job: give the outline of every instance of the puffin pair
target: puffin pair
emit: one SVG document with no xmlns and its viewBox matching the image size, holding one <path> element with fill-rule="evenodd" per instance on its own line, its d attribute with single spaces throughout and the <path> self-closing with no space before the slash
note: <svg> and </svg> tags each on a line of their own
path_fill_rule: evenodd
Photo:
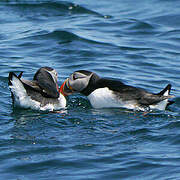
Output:
<svg viewBox="0 0 180 180">
<path fill-rule="evenodd" d="M 57 82 L 57 72 L 53 69 L 49 67 L 41 67 L 35 74 L 33 80 L 25 80 L 21 78 L 22 74 L 21 72 L 19 76 L 12 72 L 9 73 L 9 86 L 11 90 L 13 102 L 17 105 L 24 108 L 29 108 L 39 110 L 57 110 L 66 106 L 66 101 L 65 96 L 71 95 L 73 93 L 80 93 L 86 96 L 89 100 L 91 104 L 94 108 L 107 108 L 111 107 L 118 108 L 125 108 L 137 110 L 141 110 L 146 111 L 152 109 L 165 110 L 168 105 L 169 105 L 175 102 L 167 99 L 175 97 L 170 95 L 171 85 L 169 84 L 160 92 L 156 94 L 150 93 L 143 89 L 127 85 L 117 80 L 113 80 L 104 78 L 100 78 L 97 74 L 89 71 L 83 70 L 76 71 L 68 77 L 59 89 Z"/>
</svg>

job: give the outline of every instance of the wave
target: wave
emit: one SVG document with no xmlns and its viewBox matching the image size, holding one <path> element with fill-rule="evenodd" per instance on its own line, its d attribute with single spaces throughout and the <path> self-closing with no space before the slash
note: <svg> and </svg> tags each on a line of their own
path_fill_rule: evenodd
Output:
<svg viewBox="0 0 180 180">
<path fill-rule="evenodd" d="M 124 21 L 124 25 L 122 26 L 124 26 L 123 31 L 122 29 L 123 34 L 128 35 L 142 35 L 140 36 L 149 35 L 153 35 L 151 34 L 155 35 L 160 33 L 161 32 L 159 28 L 161 28 L 158 25 L 148 21 L 146 21 L 135 19 L 126 19 L 128 20 Z"/>
<path fill-rule="evenodd" d="M 38 35 L 36 35 L 30 38 L 41 39 L 45 39 L 43 38 L 49 39 L 49 38 L 51 39 L 64 40 L 68 41 L 77 40 L 81 38 L 73 33 L 66 31 L 60 30 L 56 30 L 54 31 L 45 33 Z"/>
<path fill-rule="evenodd" d="M 32 46 L 37 45 L 34 43 L 38 40 L 39 41 L 47 40 L 45 41 L 53 40 L 58 41 L 59 44 L 69 43 L 75 41 L 87 42 L 91 44 L 101 44 L 109 46 L 114 46 L 113 44 L 104 42 L 102 41 L 95 40 L 93 39 L 89 39 L 85 37 L 76 34 L 67 30 L 56 30 L 52 31 L 42 31 L 36 32 L 32 34 L 27 33 L 29 34 L 26 35 L 26 33 L 23 38 L 19 38 L 18 40 L 22 40 L 24 42 L 22 43 L 20 42 L 19 46 L 27 46 L 31 45 Z"/>
<path fill-rule="evenodd" d="M 180 15 L 177 13 L 170 13 L 172 14 L 167 14 L 154 17 L 146 19 L 146 20 L 154 23 L 158 23 L 160 25 L 166 25 L 168 27 L 172 27 L 170 28 L 174 27 L 178 28 L 180 24 L 180 22 L 178 21 L 180 17 Z"/>
<path fill-rule="evenodd" d="M 15 1 L 2 1 L 0 4 L 3 4 L 4 6 L 8 6 L 15 9 L 13 10 L 16 10 L 20 12 L 18 13 L 31 14 L 29 13 L 34 14 L 34 13 L 37 15 L 48 16 L 53 14 L 54 15 L 62 15 L 69 14 L 67 15 L 74 14 L 89 14 L 94 15 L 106 18 L 111 16 L 105 16 L 95 11 L 89 9 L 77 4 L 69 2 L 63 1 L 59 2 L 45 1 L 31 1 L 17 0 Z"/>
</svg>

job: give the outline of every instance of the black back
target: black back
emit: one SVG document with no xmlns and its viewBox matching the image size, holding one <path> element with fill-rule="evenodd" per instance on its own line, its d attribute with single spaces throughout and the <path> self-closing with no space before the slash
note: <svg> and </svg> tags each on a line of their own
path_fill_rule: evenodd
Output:
<svg viewBox="0 0 180 180">
<path fill-rule="evenodd" d="M 138 88 L 136 88 L 132 86 L 125 85 L 125 84 L 118 80 L 104 78 L 100 78 L 98 75 L 94 74 L 93 74 L 90 80 L 88 85 L 81 93 L 87 96 L 93 92 L 95 90 L 100 88 L 104 88 L 106 87 L 115 92 L 123 93 L 127 92 L 132 93 L 138 90 L 136 89 Z"/>
</svg>

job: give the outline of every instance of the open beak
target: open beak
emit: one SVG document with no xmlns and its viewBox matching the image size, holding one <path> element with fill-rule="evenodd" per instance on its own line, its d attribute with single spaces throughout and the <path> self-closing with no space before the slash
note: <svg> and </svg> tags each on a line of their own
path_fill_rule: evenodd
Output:
<svg viewBox="0 0 180 180">
<path fill-rule="evenodd" d="M 59 93 L 64 94 L 62 95 L 66 96 L 70 95 L 74 92 L 72 88 L 69 84 L 69 78 L 67 78 L 63 83 L 60 88 L 59 91 Z"/>
</svg>

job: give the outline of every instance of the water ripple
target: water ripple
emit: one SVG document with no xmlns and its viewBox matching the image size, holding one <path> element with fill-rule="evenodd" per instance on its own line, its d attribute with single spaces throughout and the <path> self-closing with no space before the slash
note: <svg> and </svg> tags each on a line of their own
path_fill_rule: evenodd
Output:
<svg viewBox="0 0 180 180">
<path fill-rule="evenodd" d="M 105 18 L 109 16 L 105 16 L 99 13 L 84 7 L 77 4 L 72 3 L 64 1 L 59 2 L 43 1 L 30 1 L 32 2 L 24 1 L 11 1 L 8 3 L 1 3 L 8 8 L 12 9 L 17 12 L 20 16 L 25 16 L 28 18 L 33 18 L 33 20 L 41 19 L 41 20 L 45 19 L 43 18 L 44 16 L 47 20 L 48 17 L 56 16 L 59 16 L 79 14 L 87 14 L 94 15 Z M 31 13 L 31 17 L 30 15 Z"/>
<path fill-rule="evenodd" d="M 179 80 L 180 68 L 179 59 L 180 55 L 179 48 L 179 6 L 178 1 L 173 2 L 162 0 L 138 1 L 102 1 L 81 1 L 38 0 L 1 0 L 0 5 L 0 57 L 1 61 L 0 72 L 0 114 L 1 118 L 0 125 L 0 171 L 2 179 L 94 179 L 145 179 L 178 179 L 180 175 L 180 156 L 179 152 L 180 144 L 179 138 L 180 120 L 180 87 Z M 173 86 L 171 93 L 175 95 L 175 103 L 165 111 L 154 111 L 149 113 L 137 112 L 125 109 L 114 108 L 100 109 L 93 109 L 87 98 L 80 94 L 75 94 L 67 98 L 67 109 L 55 112 L 42 112 L 13 107 L 10 92 L 8 86 L 8 73 L 12 71 L 17 72 L 24 71 L 24 79 L 31 79 L 38 68 L 44 66 L 53 66 L 59 74 L 58 81 L 60 85 L 74 70 L 85 69 L 96 72 L 99 76 L 118 79 L 127 84 L 143 88 L 151 92 L 158 93 L 169 83 Z"/>
</svg>

